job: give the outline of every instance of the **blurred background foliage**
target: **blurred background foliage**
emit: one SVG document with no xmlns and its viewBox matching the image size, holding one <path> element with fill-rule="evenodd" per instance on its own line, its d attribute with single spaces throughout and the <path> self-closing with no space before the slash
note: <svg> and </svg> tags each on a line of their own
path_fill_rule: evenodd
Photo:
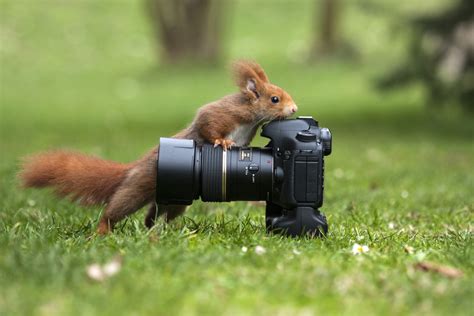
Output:
<svg viewBox="0 0 474 316">
<path fill-rule="evenodd" d="M 248 308 L 260 312 L 263 303 L 272 312 L 285 305 L 312 306 L 317 314 L 465 314 L 472 305 L 472 235 L 474 131 L 472 108 L 472 0 L 318 0 L 168 0 L 0 0 L 0 223 L 4 229 L 0 234 L 1 306 L 21 314 L 31 314 L 43 306 L 42 313 L 76 314 L 170 313 L 214 310 L 216 314 Z M 111 238 L 88 240 L 100 213 L 54 198 L 45 192 L 19 190 L 15 177 L 19 157 L 41 150 L 64 147 L 119 161 L 132 161 L 158 143 L 158 137 L 171 135 L 188 124 L 200 106 L 236 91 L 227 69 L 230 61 L 239 58 L 254 59 L 263 65 L 272 81 L 289 92 L 299 106 L 299 115 L 312 115 L 333 132 L 334 149 L 326 164 L 325 211 L 332 226 L 330 239 L 324 241 L 267 239 L 260 226 L 241 235 L 238 230 L 223 232 L 216 228 L 226 217 L 239 227 L 243 215 L 263 221 L 263 209 L 245 204 L 194 204 L 177 226 L 192 229 L 187 223 L 196 221 L 210 227 L 189 242 L 177 229 L 169 229 L 157 247 L 147 242 L 148 231 L 142 225 L 143 214 L 134 215 Z M 402 250 L 405 242 L 427 254 L 428 258 L 462 268 L 468 277 L 456 282 L 409 274 L 412 259 Z M 103 287 L 94 287 L 84 276 L 85 265 L 99 258 L 106 260 L 122 249 L 127 253 L 125 274 Z M 350 259 L 350 248 L 360 235 L 364 234 L 374 256 L 362 261 Z M 261 243 L 269 249 L 267 256 L 256 262 L 240 255 L 240 246 Z M 279 243 L 288 249 L 303 247 L 302 260 L 292 261 L 281 254 Z M 386 227 L 395 222 L 398 233 Z M 255 146 L 266 142 L 257 136 Z"/>
<path fill-rule="evenodd" d="M 333 57 L 352 60 L 364 53 L 363 48 L 367 43 L 356 43 L 365 32 L 361 32 L 357 38 L 346 38 L 344 32 L 348 24 L 344 25 L 344 20 L 349 19 L 344 11 L 348 5 L 374 16 L 386 17 L 388 26 L 393 28 L 403 24 L 407 29 L 412 28 L 409 43 L 406 43 L 406 60 L 380 80 L 379 88 L 395 87 L 416 80 L 421 81 L 427 88 L 429 95 L 429 105 L 439 105 L 443 102 L 455 101 L 469 110 L 473 109 L 471 104 L 474 99 L 474 3 L 469 0 L 458 0 L 428 13 L 416 10 L 413 12 L 393 11 L 393 5 L 388 2 L 361 0 L 351 2 L 338 0 L 317 0 L 312 2 L 312 20 L 309 38 L 303 43 L 290 43 L 292 48 L 300 51 L 289 52 L 299 62 L 318 61 L 322 58 Z M 230 3 L 217 0 L 179 0 L 175 1 L 159 0 L 147 0 L 151 23 L 162 54 L 162 61 L 166 63 L 176 63 L 187 61 L 215 63 L 221 60 L 223 53 L 222 45 L 226 38 L 225 32 L 227 17 L 232 14 Z M 431 4 L 433 9 L 438 4 Z"/>
<path fill-rule="evenodd" d="M 108 143 L 119 146 L 125 141 L 123 137 L 134 139 L 149 132 L 150 141 L 136 146 L 141 149 L 154 143 L 158 135 L 170 135 L 187 124 L 201 105 L 235 91 L 226 68 L 230 61 L 239 58 L 255 59 L 264 66 L 272 81 L 290 91 L 299 106 L 301 115 L 314 115 L 339 133 L 358 132 L 366 136 L 397 134 L 402 130 L 411 136 L 426 135 L 472 137 L 471 116 L 464 117 L 462 108 L 472 108 L 472 101 L 465 92 L 472 88 L 472 45 L 464 41 L 466 50 L 455 80 L 443 89 L 443 98 L 433 97 L 443 82 L 436 79 L 438 59 L 426 59 L 424 53 L 413 54 L 413 43 L 429 47 L 438 40 L 431 35 L 426 46 L 424 34 L 415 25 L 423 25 L 429 32 L 437 29 L 421 23 L 421 16 L 436 19 L 448 15 L 459 6 L 466 6 L 466 1 L 437 0 L 414 3 L 410 1 L 340 0 L 258 0 L 218 1 L 214 0 L 66 1 L 54 0 L 20 1 L 0 0 L 1 141 L 9 148 L 21 145 L 6 138 L 28 138 L 34 135 L 41 139 L 39 147 L 71 145 L 71 141 L 58 136 L 66 131 L 81 136 L 74 139 L 79 143 Z M 472 23 L 465 22 L 472 12 L 464 10 L 459 22 L 472 40 Z M 449 18 L 452 24 L 444 34 L 456 33 L 458 20 Z M 23 147 L 12 152 L 25 152 Z"/>
<path fill-rule="evenodd" d="M 448 8 L 435 14 L 427 15 L 425 14 L 411 18 L 409 25 L 413 27 L 411 38 L 405 61 L 386 75 L 379 83 L 381 88 L 395 87 L 418 80 L 425 85 L 429 93 L 428 100 L 430 105 L 437 106 L 450 101 L 456 102 L 472 113 L 474 106 L 474 2 L 467 0 L 454 1 Z"/>
</svg>

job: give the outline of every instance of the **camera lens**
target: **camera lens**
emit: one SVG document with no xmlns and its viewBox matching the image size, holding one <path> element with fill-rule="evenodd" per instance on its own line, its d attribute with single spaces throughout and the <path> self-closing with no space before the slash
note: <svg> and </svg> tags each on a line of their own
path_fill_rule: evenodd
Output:
<svg viewBox="0 0 474 316">
<path fill-rule="evenodd" d="M 165 204 L 191 204 L 193 200 L 200 197 L 203 201 L 268 200 L 272 191 L 273 159 L 271 148 L 243 148 L 235 147 L 226 151 L 221 148 L 206 144 L 201 147 L 196 146 L 193 140 L 161 138 L 160 143 L 158 162 L 157 193 L 157 202 Z"/>
<path fill-rule="evenodd" d="M 272 188 L 273 162 L 272 149 L 268 148 L 231 148 L 223 157 L 227 161 L 223 162 L 225 179 L 225 185 L 222 186 L 224 190 L 221 201 L 229 201 L 244 200 L 248 201 L 269 200 Z M 203 191 L 202 199 L 206 202 L 207 198 Z"/>
</svg>

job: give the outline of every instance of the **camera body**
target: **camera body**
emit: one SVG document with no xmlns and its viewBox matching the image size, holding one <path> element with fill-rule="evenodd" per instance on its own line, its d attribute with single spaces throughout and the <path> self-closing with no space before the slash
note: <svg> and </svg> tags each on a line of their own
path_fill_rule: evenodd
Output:
<svg viewBox="0 0 474 316">
<path fill-rule="evenodd" d="M 332 140 L 330 131 L 326 128 L 320 128 L 317 121 L 310 117 L 299 117 L 295 119 L 271 121 L 262 127 L 261 136 L 269 138 L 270 142 L 264 148 L 252 147 L 233 148 L 224 152 L 221 147 L 214 148 L 211 144 L 196 146 L 193 140 L 161 138 L 158 160 L 157 191 L 156 197 L 159 204 L 191 204 L 193 200 L 200 197 L 203 201 L 262 200 L 266 201 L 266 230 L 291 236 L 305 235 L 318 236 L 326 234 L 328 228 L 325 216 L 317 210 L 323 205 L 324 179 L 324 156 L 331 154 Z"/>
<path fill-rule="evenodd" d="M 267 229 L 276 231 L 280 231 L 293 236 L 306 233 L 313 234 L 326 234 L 328 229 L 325 217 L 317 210 L 323 205 L 324 179 L 324 157 L 332 152 L 332 137 L 329 129 L 319 127 L 318 122 L 311 117 L 299 117 L 294 120 L 274 121 L 267 124 L 262 130 L 261 135 L 271 139 L 267 147 L 273 148 L 274 164 L 274 180 L 271 200 L 267 201 L 266 214 Z"/>
</svg>

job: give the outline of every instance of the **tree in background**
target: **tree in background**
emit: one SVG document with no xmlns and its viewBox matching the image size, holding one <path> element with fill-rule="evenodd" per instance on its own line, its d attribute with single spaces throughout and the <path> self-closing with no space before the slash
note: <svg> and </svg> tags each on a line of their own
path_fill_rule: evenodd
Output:
<svg viewBox="0 0 474 316">
<path fill-rule="evenodd" d="M 317 21 L 314 26 L 315 28 L 313 43 L 313 54 L 322 55 L 330 55 L 334 54 L 337 48 L 338 41 L 339 21 L 339 0 L 316 0 L 315 4 L 316 14 L 320 17 L 313 20 Z"/>
<path fill-rule="evenodd" d="M 339 0 L 316 0 L 314 3 L 315 15 L 313 29 L 313 35 L 311 51 L 311 59 L 317 60 L 321 57 L 343 56 L 345 58 L 352 58 L 355 54 L 353 47 L 347 42 L 343 40 L 341 33 L 342 2 Z"/>
<path fill-rule="evenodd" d="M 391 88 L 417 80 L 422 82 L 428 89 L 430 96 L 429 104 L 435 106 L 447 102 L 454 101 L 462 105 L 470 111 L 474 111 L 474 0 L 461 0 L 449 9 L 435 16 L 417 18 L 411 21 L 414 31 L 408 54 L 407 60 L 396 68 L 379 82 L 380 88 Z"/>
<path fill-rule="evenodd" d="M 219 60 L 221 53 L 221 43 L 224 15 L 224 6 L 225 1 L 217 0 L 146 0 L 148 10 L 151 20 L 155 37 L 160 44 L 162 60 L 166 63 L 175 63 L 190 60 L 207 63 L 213 63 Z"/>
</svg>

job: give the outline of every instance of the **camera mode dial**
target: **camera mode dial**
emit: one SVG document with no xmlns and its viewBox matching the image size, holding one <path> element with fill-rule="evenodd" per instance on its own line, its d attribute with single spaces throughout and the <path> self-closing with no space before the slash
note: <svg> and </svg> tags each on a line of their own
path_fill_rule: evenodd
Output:
<svg viewBox="0 0 474 316">
<path fill-rule="evenodd" d="M 298 132 L 296 137 L 299 141 L 306 142 L 312 142 L 316 141 L 316 134 L 313 133 L 308 131 L 302 131 Z"/>
</svg>

